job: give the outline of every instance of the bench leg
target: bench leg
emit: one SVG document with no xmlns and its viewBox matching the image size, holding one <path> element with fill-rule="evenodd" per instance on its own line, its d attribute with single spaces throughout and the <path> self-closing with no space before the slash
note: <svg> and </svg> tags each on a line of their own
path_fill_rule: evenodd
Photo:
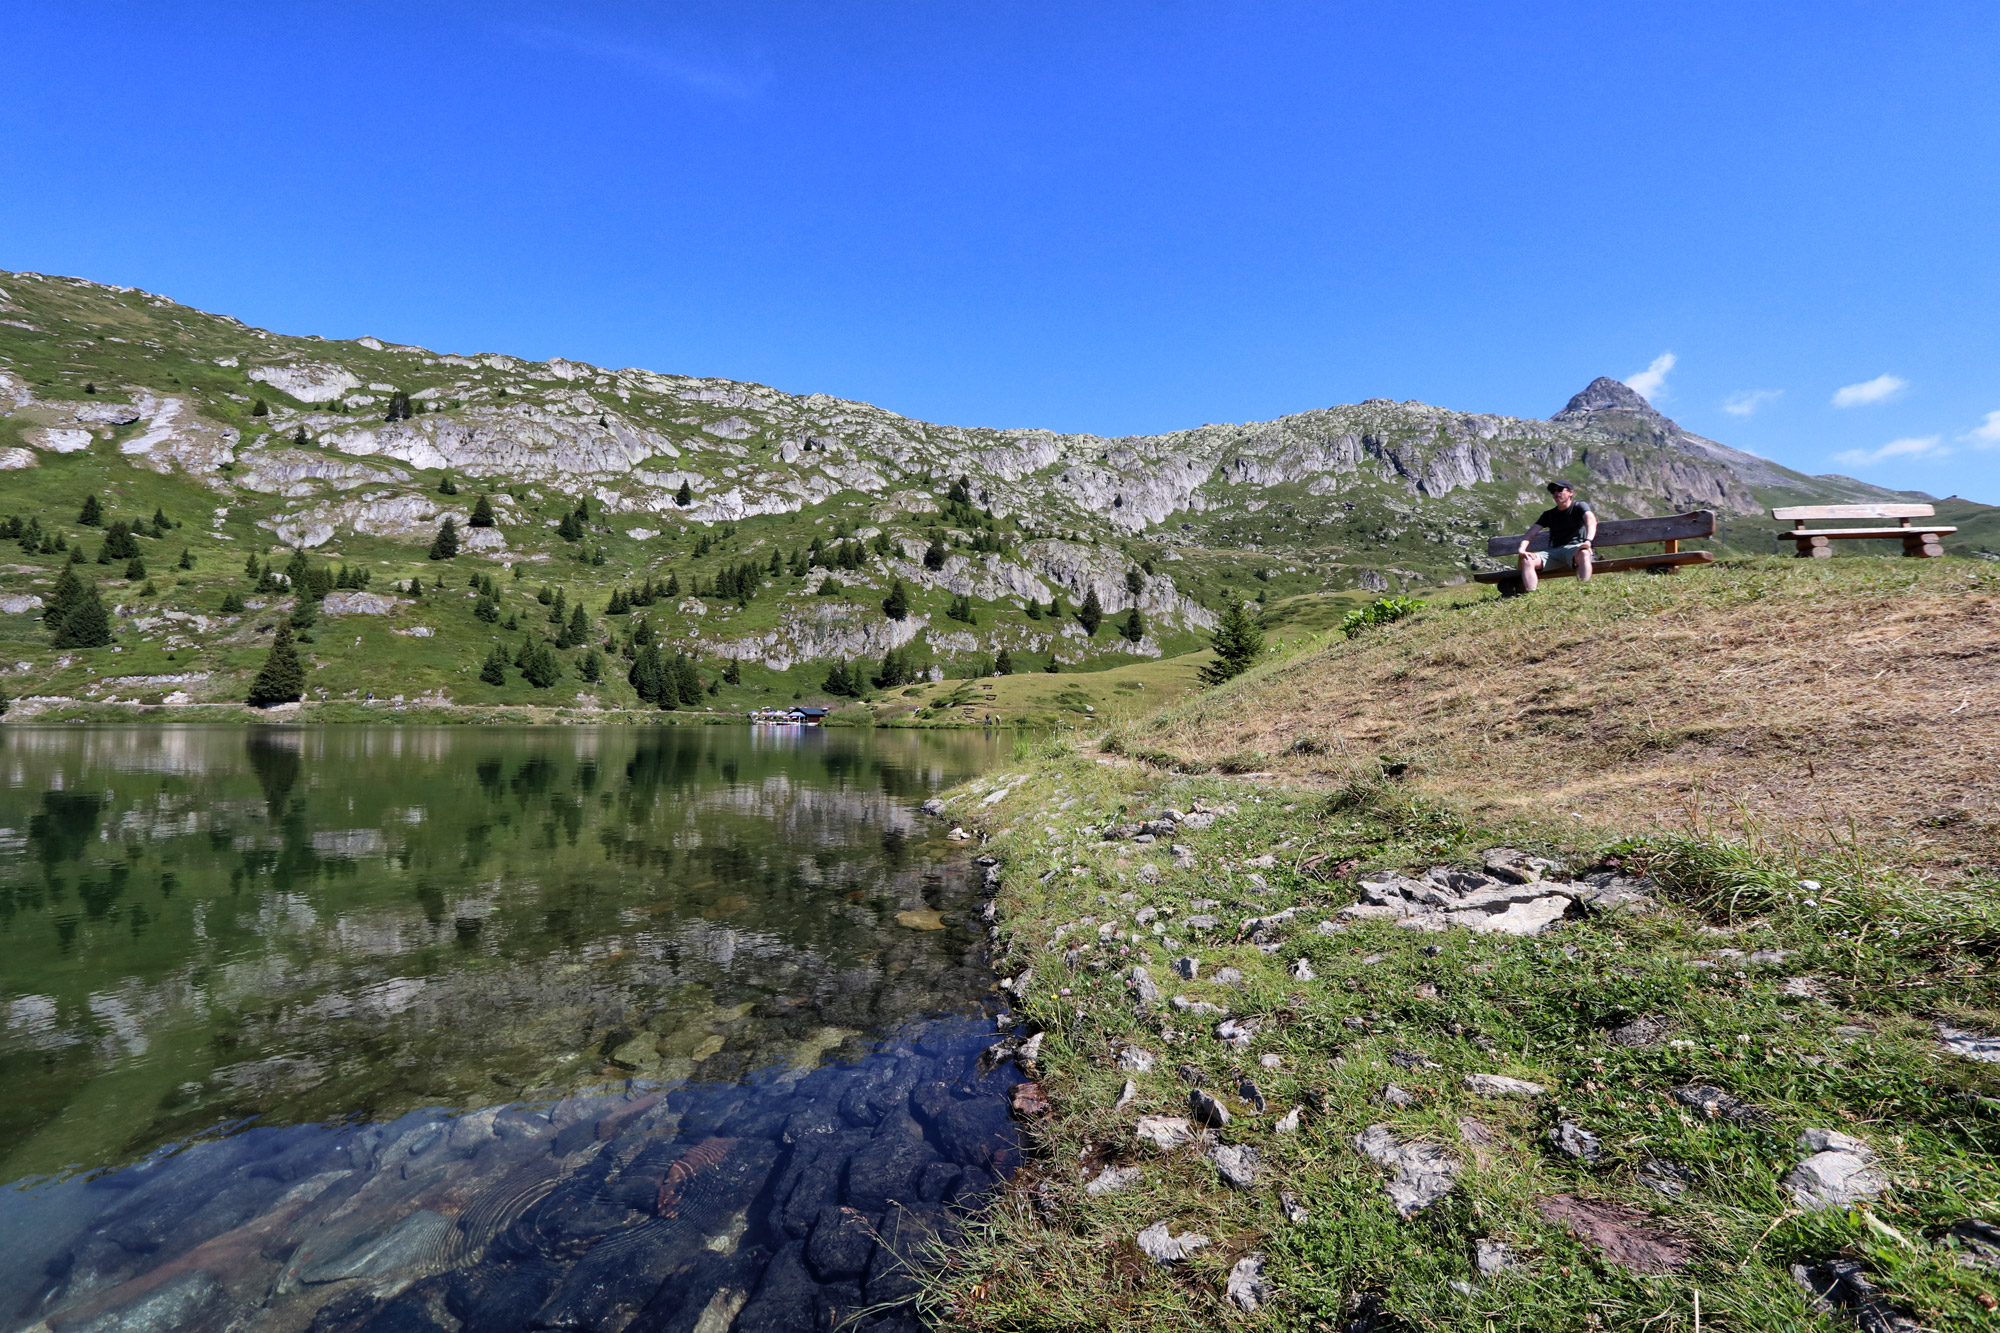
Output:
<svg viewBox="0 0 2000 1333">
<path fill-rule="evenodd" d="M 1501 598 L 1511 598 L 1524 595 L 1526 590 L 1520 575 L 1516 573 L 1504 577 L 1497 581 L 1495 585 Z"/>
<path fill-rule="evenodd" d="M 1798 558 L 1830 559 L 1833 553 L 1830 539 L 1819 536 L 1814 537 L 1794 539 L 1797 547 L 1796 554 Z"/>
<path fill-rule="evenodd" d="M 1937 558 L 1942 556 L 1943 552 L 1939 536 L 1935 534 L 1916 534 L 1902 538 L 1904 556 L 1910 558 Z"/>
</svg>

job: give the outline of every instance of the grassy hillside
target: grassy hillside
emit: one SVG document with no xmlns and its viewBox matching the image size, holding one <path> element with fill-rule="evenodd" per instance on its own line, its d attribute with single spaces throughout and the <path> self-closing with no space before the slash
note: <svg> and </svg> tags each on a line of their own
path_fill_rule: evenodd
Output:
<svg viewBox="0 0 2000 1333">
<path fill-rule="evenodd" d="M 1266 1283 L 1255 1320 L 1272 1328 L 1493 1330 L 1682 1329 L 1771 1330 L 1852 1328 L 1798 1285 L 1846 1263 L 1875 1289 L 1877 1327 L 1994 1327 L 2000 1270 L 1967 1262 L 1967 1219 L 2000 1225 L 2000 1065 L 1969 1057 L 1940 1034 L 2000 1039 L 2000 853 L 1993 782 L 2000 573 L 1987 563 L 1753 560 L 1677 576 L 1560 584 L 1514 602 L 1452 593 L 1398 624 L 1290 645 L 1238 680 L 1074 743 L 1060 739 L 951 795 L 946 814 L 983 834 L 1000 867 L 996 945 L 1024 1029 L 1044 1034 L 1030 1072 L 1054 1110 L 1027 1123 L 1033 1159 L 993 1211 L 939 1258 L 931 1306 L 953 1328 L 1010 1330 L 1206 1328 L 1243 1319 L 1227 1290 L 1246 1262 Z M 1552 878 L 1602 869 L 1651 878 L 1650 903 L 1577 915 L 1530 939 L 1342 918 L 1362 879 L 1480 867 L 1485 850 L 1505 845 L 1547 858 Z M 1786 1182 L 1813 1152 L 1806 1130 L 1847 1134 L 1872 1154 L 1874 1178 L 1850 1207 L 1809 1208 Z M 1357 1140 L 1377 1127 L 1402 1144 L 1430 1145 L 1456 1172 L 1438 1200 L 1402 1218 Z M 1161 1148 L 1139 1136 L 1140 1116 L 1190 1117 L 1197 1090 L 1231 1113 L 1214 1140 L 1255 1154 L 1254 1180 L 1232 1189 L 1203 1142 Z M 1167 809 L 1213 811 L 1215 823 L 1142 842 L 1104 830 Z M 1155 1222 L 1205 1241 L 1185 1262 L 1156 1265 L 1136 1242 Z M 1501 1097 L 1467 1083 L 1487 1074 L 1534 1085 Z M 1133 965 L 1147 969 L 1156 998 L 1127 983 Z M 1216 1024 L 1249 1024 L 1237 1045 Z"/>
</svg>

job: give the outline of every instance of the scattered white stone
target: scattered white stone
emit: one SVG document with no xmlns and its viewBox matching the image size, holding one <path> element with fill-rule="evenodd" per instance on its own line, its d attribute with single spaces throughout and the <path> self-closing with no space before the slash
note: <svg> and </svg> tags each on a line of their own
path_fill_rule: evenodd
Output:
<svg viewBox="0 0 2000 1333">
<path fill-rule="evenodd" d="M 1086 1192 L 1093 1196 L 1101 1196 L 1118 1192 L 1140 1182 L 1143 1174 L 1138 1166 L 1115 1166 L 1102 1170 L 1086 1184 Z"/>
<path fill-rule="evenodd" d="M 1281 1135 L 1286 1135 L 1294 1133 L 1299 1129 L 1302 1108 L 1296 1107 L 1277 1120 L 1274 1125 L 1274 1132 Z"/>
<path fill-rule="evenodd" d="M 1217 1025 L 1216 1034 L 1225 1044 L 1237 1049 L 1247 1049 L 1252 1042 L 1258 1029 L 1258 1022 L 1253 1019 L 1228 1019 Z"/>
<path fill-rule="evenodd" d="M 1219 1100 L 1204 1090 L 1195 1089 L 1190 1092 L 1188 1100 L 1191 1114 L 1195 1120 L 1210 1128 L 1224 1128 L 1231 1122 L 1231 1114 Z"/>
<path fill-rule="evenodd" d="M 1514 1265 L 1511 1248 L 1503 1242 L 1485 1238 L 1475 1240 L 1475 1265 L 1482 1276 L 1491 1277 Z"/>
<path fill-rule="evenodd" d="M 1399 1214 L 1407 1218 L 1444 1196 L 1452 1187 L 1460 1165 L 1438 1146 L 1429 1144 L 1404 1144 L 1385 1124 L 1370 1127 L 1352 1141 L 1356 1149 L 1379 1164 L 1392 1169 L 1396 1173 L 1385 1185 L 1385 1190 Z"/>
<path fill-rule="evenodd" d="M 1261 1275 L 1265 1259 L 1263 1254 L 1254 1252 L 1241 1259 L 1233 1266 L 1227 1279 L 1226 1292 L 1228 1300 L 1247 1313 L 1255 1313 L 1261 1304 L 1270 1298 L 1271 1284 Z"/>
<path fill-rule="evenodd" d="M 1939 1025 L 1938 1032 L 1940 1039 L 1947 1049 L 1956 1054 L 1979 1061 L 2000 1063 L 2000 1038 L 1987 1037 L 1965 1030 Z"/>
<path fill-rule="evenodd" d="M 1127 1078 L 1119 1096 L 1115 1101 L 1112 1108 L 1114 1112 L 1120 1112 L 1127 1108 L 1136 1098 L 1137 1092 L 1136 1082 Z"/>
<path fill-rule="evenodd" d="M 1181 957 L 1174 962 L 1173 967 L 1177 975 L 1187 980 L 1197 979 L 1200 966 L 1199 960 L 1193 957 Z"/>
<path fill-rule="evenodd" d="M 1800 1148 L 1813 1154 L 1786 1175 L 1783 1182 L 1801 1207 L 1813 1211 L 1854 1206 L 1885 1191 L 1890 1181 L 1874 1164 L 1875 1153 L 1865 1142 L 1831 1129 L 1809 1129 L 1801 1135 Z"/>
<path fill-rule="evenodd" d="M 1464 1087 L 1479 1095 L 1495 1097 L 1532 1098 L 1542 1096 L 1547 1089 L 1539 1084 L 1507 1076 L 1487 1074 L 1471 1074 L 1464 1077 Z"/>
<path fill-rule="evenodd" d="M 1151 1073 L 1155 1066 L 1156 1058 L 1154 1054 L 1142 1048 L 1127 1044 L 1119 1052 L 1117 1059 L 1117 1067 L 1123 1070 L 1140 1073 Z"/>
<path fill-rule="evenodd" d="M 43 598 L 37 595 L 0 595 L 0 613 L 11 614 L 20 614 L 43 609 Z"/>
<path fill-rule="evenodd" d="M 1177 1236 L 1172 1235 L 1167 1222 L 1162 1220 L 1137 1233 L 1136 1242 L 1141 1250 L 1156 1263 L 1164 1267 L 1180 1262 L 1196 1251 L 1205 1247 L 1210 1243 L 1206 1236 L 1190 1232 Z"/>
<path fill-rule="evenodd" d="M 1232 1188 L 1242 1191 L 1254 1189 L 1259 1167 L 1258 1156 L 1254 1148 L 1246 1145 L 1221 1144 L 1212 1149 L 1210 1155 L 1222 1180 Z"/>
<path fill-rule="evenodd" d="M 1274 1053 L 1266 1053 L 1258 1057 L 1259 1066 L 1266 1069 L 1276 1069 L 1281 1067 L 1283 1063 L 1283 1057 Z"/>
<path fill-rule="evenodd" d="M 395 629 L 391 632 L 396 634 L 409 637 L 426 638 L 433 637 L 434 633 L 433 628 L 426 626 L 415 626 L 415 627 Z"/>
<path fill-rule="evenodd" d="M 397 601 L 394 597 L 354 590 L 336 590 L 329 593 L 322 599 L 321 608 L 324 614 L 331 616 L 348 615 L 386 615 L 396 610 Z"/>
<path fill-rule="evenodd" d="M 1135 1126 L 1136 1136 L 1166 1151 L 1194 1142 L 1195 1134 L 1191 1123 L 1186 1117 L 1156 1115 L 1147 1115 L 1139 1118 Z"/>
<path fill-rule="evenodd" d="M 1280 1208 L 1288 1220 L 1297 1226 L 1310 1220 L 1310 1212 L 1302 1206 L 1290 1191 L 1281 1191 L 1279 1196 Z"/>
<path fill-rule="evenodd" d="M 1317 974 L 1306 958 L 1299 958 L 1290 967 L 1289 974 L 1293 980 L 1301 982 L 1310 982 L 1317 979 Z"/>
</svg>

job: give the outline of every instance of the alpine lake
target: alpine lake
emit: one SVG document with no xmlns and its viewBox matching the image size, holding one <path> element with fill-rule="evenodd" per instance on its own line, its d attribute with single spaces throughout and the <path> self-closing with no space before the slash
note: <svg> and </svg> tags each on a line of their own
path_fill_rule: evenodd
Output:
<svg viewBox="0 0 2000 1333">
<path fill-rule="evenodd" d="M 977 733 L 739 727 L 70 727 L 0 727 L 0 1182 L 0 1333 L 220 1333 L 224 1330 L 406 1333 L 560 1329 L 639 1333 L 921 1328 L 912 1270 L 1011 1169 L 1018 1152 L 1007 1100 L 1019 1070 L 981 1058 L 1010 1020 L 994 998 L 975 849 L 920 813 L 922 800 L 998 761 L 1013 741 Z"/>
</svg>

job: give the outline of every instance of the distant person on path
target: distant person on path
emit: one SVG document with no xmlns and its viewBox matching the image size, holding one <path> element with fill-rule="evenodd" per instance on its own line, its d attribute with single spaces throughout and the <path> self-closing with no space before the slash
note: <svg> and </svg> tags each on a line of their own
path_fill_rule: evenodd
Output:
<svg viewBox="0 0 2000 1333">
<path fill-rule="evenodd" d="M 1588 505 L 1576 501 L 1573 485 L 1564 480 L 1553 480 L 1546 487 L 1555 500 L 1554 507 L 1542 512 L 1523 537 L 1519 549 L 1519 568 L 1523 593 L 1532 592 L 1538 587 L 1540 570 L 1573 569 L 1580 582 L 1592 577 L 1591 548 L 1597 529 L 1597 517 Z M 1550 534 L 1546 553 L 1530 552 L 1529 547 L 1536 533 L 1544 529 Z"/>
</svg>

